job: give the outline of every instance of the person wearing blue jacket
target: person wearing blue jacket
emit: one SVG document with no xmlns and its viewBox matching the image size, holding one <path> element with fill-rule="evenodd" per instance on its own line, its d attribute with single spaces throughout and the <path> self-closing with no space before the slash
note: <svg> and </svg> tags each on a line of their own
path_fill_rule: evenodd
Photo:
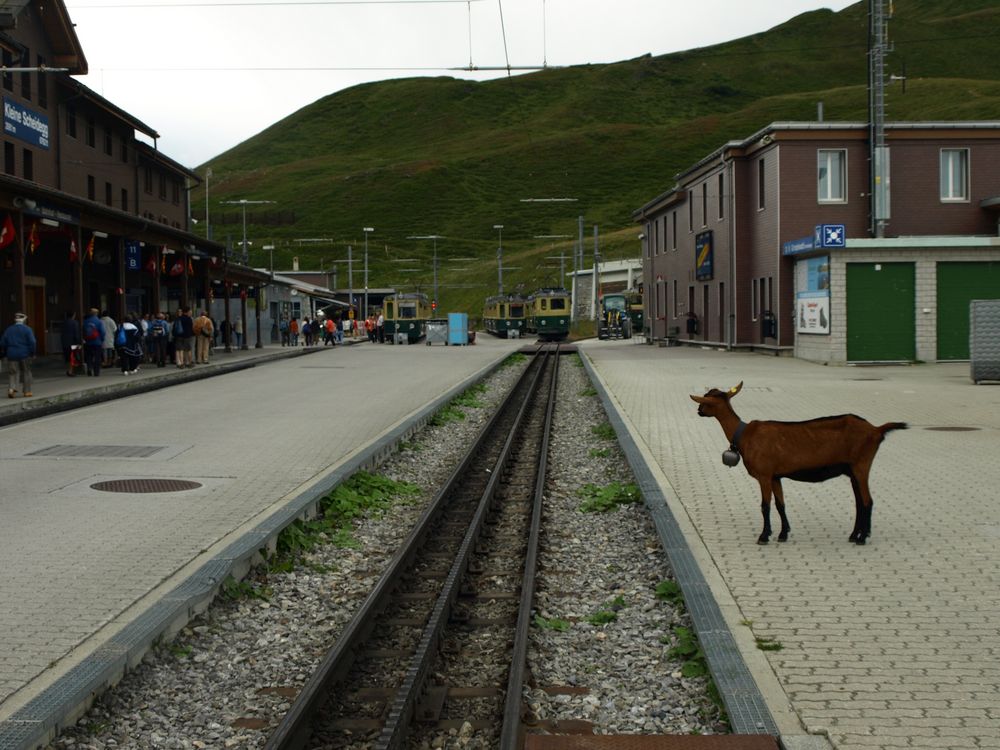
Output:
<svg viewBox="0 0 1000 750">
<path fill-rule="evenodd" d="M 98 315 L 99 311 L 95 308 L 91 308 L 82 325 L 84 352 L 84 357 L 87 375 L 99 376 L 104 352 L 103 344 L 106 333 L 105 327 Z"/>
<path fill-rule="evenodd" d="M 8 390 L 8 398 L 14 398 L 20 384 L 24 397 L 32 397 L 32 380 L 31 363 L 36 351 L 36 339 L 32 330 L 27 324 L 27 316 L 20 312 L 14 315 L 14 323 L 7 328 L 0 338 L 0 348 L 4 351 L 7 364 L 9 385 Z"/>
</svg>

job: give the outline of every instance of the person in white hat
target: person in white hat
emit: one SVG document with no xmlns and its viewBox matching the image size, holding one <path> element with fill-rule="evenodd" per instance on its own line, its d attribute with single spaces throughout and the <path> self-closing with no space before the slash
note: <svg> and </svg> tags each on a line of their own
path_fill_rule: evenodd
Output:
<svg viewBox="0 0 1000 750">
<path fill-rule="evenodd" d="M 31 363 L 35 354 L 37 343 L 33 331 L 27 324 L 27 316 L 23 313 L 19 312 L 14 315 L 14 323 L 5 330 L 0 338 L 0 348 L 3 352 L 7 363 L 8 379 L 8 398 L 14 398 L 19 386 L 25 397 L 32 397 L 32 380 Z"/>
</svg>

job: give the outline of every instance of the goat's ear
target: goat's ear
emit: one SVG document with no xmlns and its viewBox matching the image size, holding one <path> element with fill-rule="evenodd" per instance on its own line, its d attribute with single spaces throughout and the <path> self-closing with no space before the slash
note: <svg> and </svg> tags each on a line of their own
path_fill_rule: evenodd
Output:
<svg viewBox="0 0 1000 750">
<path fill-rule="evenodd" d="M 743 385 L 743 380 L 738 385 L 730 389 L 728 393 L 729 397 L 733 397 L 739 393 Z"/>
</svg>

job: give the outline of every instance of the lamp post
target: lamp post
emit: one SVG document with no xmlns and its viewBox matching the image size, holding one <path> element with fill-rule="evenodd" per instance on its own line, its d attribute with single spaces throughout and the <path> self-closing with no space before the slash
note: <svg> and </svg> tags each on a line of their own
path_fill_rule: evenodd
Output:
<svg viewBox="0 0 1000 750">
<path fill-rule="evenodd" d="M 368 235 L 374 231 L 374 227 L 363 227 L 363 230 L 365 238 L 364 261 L 364 316 L 366 320 L 368 317 L 368 291 L 369 287 L 368 278 Z"/>
<path fill-rule="evenodd" d="M 497 253 L 498 275 L 498 294 L 503 295 L 503 280 L 502 249 L 502 231 L 505 225 L 501 224 L 496 224 L 492 227 L 498 231 L 498 246 Z"/>
<path fill-rule="evenodd" d="M 437 258 L 436 243 L 437 239 L 443 239 L 443 236 L 432 234 L 433 235 L 408 236 L 407 239 L 433 239 L 433 247 L 433 301 L 432 308 L 436 310 L 438 298 L 437 267 Z"/>
<path fill-rule="evenodd" d="M 205 194 L 206 212 L 205 216 L 206 232 L 206 239 L 211 240 L 211 231 L 209 217 L 209 181 L 213 174 L 211 167 L 207 167 L 205 174 Z"/>
<path fill-rule="evenodd" d="M 243 233 L 242 246 L 242 261 L 245 265 L 248 261 L 248 250 L 246 220 L 246 209 L 247 205 L 273 204 L 276 201 L 264 200 L 253 200 L 242 199 L 234 201 L 222 201 L 221 204 L 234 205 L 240 205 L 242 208 L 242 229 Z"/>
</svg>

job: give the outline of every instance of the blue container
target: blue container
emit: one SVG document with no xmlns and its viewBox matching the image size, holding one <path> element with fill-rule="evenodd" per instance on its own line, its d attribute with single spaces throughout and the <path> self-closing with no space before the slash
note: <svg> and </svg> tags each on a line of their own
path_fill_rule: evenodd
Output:
<svg viewBox="0 0 1000 750">
<path fill-rule="evenodd" d="M 468 313 L 448 313 L 448 345 L 461 345 L 463 346 L 468 344 Z"/>
</svg>

